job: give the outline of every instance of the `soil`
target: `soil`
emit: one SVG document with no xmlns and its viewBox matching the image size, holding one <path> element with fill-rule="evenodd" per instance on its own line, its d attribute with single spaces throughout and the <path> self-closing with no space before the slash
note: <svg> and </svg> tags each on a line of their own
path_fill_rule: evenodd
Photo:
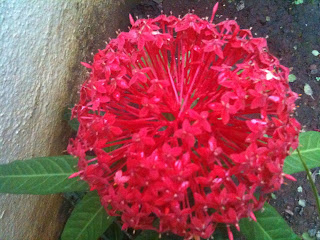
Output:
<svg viewBox="0 0 320 240">
<path fill-rule="evenodd" d="M 302 125 L 304 130 L 315 130 L 320 129 L 320 109 L 319 105 L 320 99 L 320 55 L 316 56 L 311 53 L 315 50 L 320 51 L 320 5 L 319 0 L 306 0 L 301 4 L 294 0 L 220 0 L 219 8 L 214 22 L 219 22 L 228 19 L 236 19 L 241 28 L 252 28 L 252 33 L 257 37 L 264 37 L 268 38 L 268 46 L 271 53 L 280 59 L 281 63 L 291 69 L 291 74 L 296 75 L 296 80 L 290 84 L 292 89 L 301 95 L 297 103 L 298 107 L 295 113 L 296 117 Z M 311 237 L 318 235 L 320 240 L 320 220 L 316 213 L 316 204 L 305 173 L 299 173 L 294 175 L 298 182 L 287 181 L 278 192 L 275 192 L 270 202 L 284 218 L 296 233 L 300 235 L 307 233 Z M 141 18 L 157 16 L 161 10 L 166 14 L 172 14 L 176 16 L 182 16 L 191 11 L 201 17 L 210 17 L 215 0 L 144 0 L 131 11 L 132 14 Z M 320 169 L 312 169 L 318 190 L 320 192 L 320 176 L 317 175 Z M 312 93 L 307 91 L 306 84 L 311 87 Z"/>
</svg>

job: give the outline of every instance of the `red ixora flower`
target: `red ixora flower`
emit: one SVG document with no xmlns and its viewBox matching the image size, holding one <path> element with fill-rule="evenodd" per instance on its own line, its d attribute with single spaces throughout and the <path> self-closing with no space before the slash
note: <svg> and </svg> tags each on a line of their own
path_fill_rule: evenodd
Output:
<svg viewBox="0 0 320 240">
<path fill-rule="evenodd" d="M 68 149 L 69 153 L 80 158 L 78 175 L 89 183 L 91 190 L 97 190 L 103 205 L 109 214 L 121 217 L 123 228 L 152 229 L 161 233 L 170 231 L 186 238 L 209 238 L 219 222 L 226 224 L 231 238 L 230 224 L 239 228 L 238 221 L 246 216 L 255 219 L 253 212 L 262 207 L 268 193 L 279 189 L 285 175 L 282 171 L 284 160 L 289 153 L 290 148 L 295 149 L 298 145 L 299 123 L 291 116 L 295 107 L 296 93 L 292 92 L 288 84 L 288 69 L 280 64 L 278 59 L 269 54 L 265 38 L 253 38 L 249 29 L 242 30 L 233 19 L 215 24 L 201 18 L 191 13 L 181 18 L 162 15 L 154 19 L 142 19 L 135 21 L 130 17 L 132 27 L 129 32 L 122 32 L 95 55 L 92 64 L 82 64 L 91 69 L 90 78 L 82 85 L 79 102 L 73 109 L 73 117 L 78 119 L 80 125 L 76 138 L 71 140 Z M 217 8 L 217 4 L 213 10 L 213 17 Z"/>
</svg>

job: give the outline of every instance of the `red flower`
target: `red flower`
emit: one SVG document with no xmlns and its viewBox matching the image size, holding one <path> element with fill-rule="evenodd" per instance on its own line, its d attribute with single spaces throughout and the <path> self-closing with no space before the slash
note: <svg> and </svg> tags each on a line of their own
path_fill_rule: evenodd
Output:
<svg viewBox="0 0 320 240">
<path fill-rule="evenodd" d="M 90 184 L 91 189 L 96 189 L 107 212 L 112 215 L 119 215 L 124 223 L 123 228 L 152 229 L 162 232 L 170 231 L 183 237 L 209 238 L 218 223 L 227 224 L 230 240 L 232 236 L 229 226 L 233 223 L 238 229 L 238 221 L 245 217 L 255 218 L 252 212 L 262 207 L 267 194 L 278 189 L 283 181 L 283 163 L 291 148 L 297 148 L 300 124 L 291 117 L 297 95 L 290 90 L 288 83 L 288 69 L 280 64 L 268 51 L 265 39 L 253 38 L 249 30 L 241 30 L 235 21 L 230 20 L 216 24 L 203 20 L 192 14 L 187 14 L 183 19 L 162 15 L 155 19 L 141 19 L 135 22 L 130 18 L 132 27 L 128 33 L 121 33 L 94 56 L 93 64 L 83 64 L 91 70 L 90 78 L 82 85 L 80 100 L 73 110 L 73 116 L 79 120 L 80 126 L 76 138 L 71 140 L 68 149 L 70 154 L 79 157 L 79 172 L 72 176 L 79 176 Z M 256 191 L 261 194 L 258 200 L 255 195 Z"/>
</svg>

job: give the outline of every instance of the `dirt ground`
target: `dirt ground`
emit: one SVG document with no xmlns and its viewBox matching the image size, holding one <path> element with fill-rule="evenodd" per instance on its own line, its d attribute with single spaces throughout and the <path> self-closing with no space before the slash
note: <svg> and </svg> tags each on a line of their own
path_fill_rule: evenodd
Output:
<svg viewBox="0 0 320 240">
<path fill-rule="evenodd" d="M 304 0 L 302 4 L 296 4 L 300 1 L 290 0 L 219 0 L 219 7 L 215 21 L 219 22 L 228 18 L 232 20 L 236 18 L 241 28 L 248 28 L 252 27 L 253 34 L 257 37 L 267 37 L 268 41 L 269 51 L 282 61 L 280 62 L 291 69 L 291 74 L 296 75 L 296 80 L 290 84 L 293 90 L 302 95 L 297 102 L 298 107 L 296 113 L 296 117 L 303 126 L 303 130 L 313 130 L 320 129 L 320 55 L 316 56 L 314 50 L 320 51 L 320 5 L 319 0 Z M 300 235 L 307 233 L 311 237 L 318 235 L 320 240 L 320 221 L 316 213 L 316 204 L 306 177 L 306 173 L 294 174 L 298 182 L 292 182 L 288 181 L 283 186 L 280 191 L 276 192 L 270 200 L 270 202 L 286 220 L 296 233 Z M 190 11 L 194 10 L 195 14 L 201 17 L 211 16 L 212 7 L 216 1 L 212 0 L 144 0 L 131 12 L 136 16 L 143 18 L 148 15 L 152 17 L 157 16 L 161 10 L 166 14 L 180 15 L 182 16 Z M 312 171 L 315 178 L 318 190 L 320 190 L 320 176 L 317 175 L 320 169 L 313 169 Z M 312 93 L 308 90 L 308 86 L 310 86 Z"/>
</svg>

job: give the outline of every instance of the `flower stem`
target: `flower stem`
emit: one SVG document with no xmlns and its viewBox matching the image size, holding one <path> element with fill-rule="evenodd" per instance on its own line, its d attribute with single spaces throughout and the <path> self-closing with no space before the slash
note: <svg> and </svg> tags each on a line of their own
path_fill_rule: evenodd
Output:
<svg viewBox="0 0 320 240">
<path fill-rule="evenodd" d="M 319 195 L 316 188 L 315 184 L 312 178 L 311 173 L 307 165 L 302 157 L 300 152 L 298 148 L 297 147 L 297 152 L 301 162 L 307 174 L 309 183 L 310 183 L 313 193 L 316 199 L 316 201 L 318 212 L 319 218 L 320 216 L 320 200 Z"/>
</svg>

